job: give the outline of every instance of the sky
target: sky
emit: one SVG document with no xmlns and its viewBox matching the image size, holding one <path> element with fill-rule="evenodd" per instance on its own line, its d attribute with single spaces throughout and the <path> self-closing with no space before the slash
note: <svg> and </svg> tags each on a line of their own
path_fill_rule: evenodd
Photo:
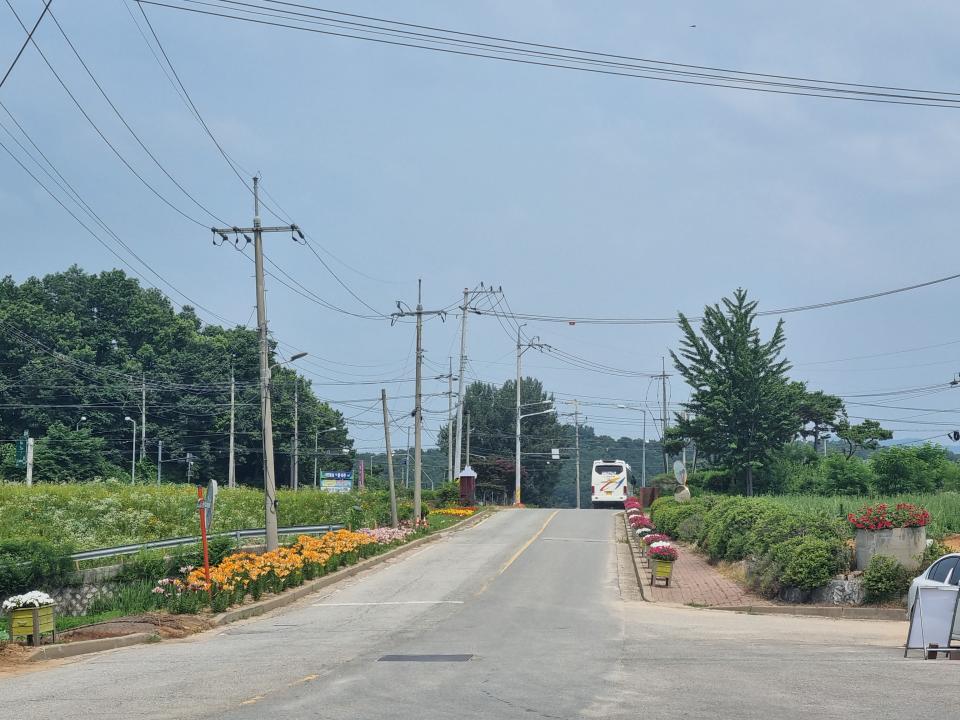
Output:
<svg viewBox="0 0 960 720">
<path fill-rule="evenodd" d="M 919 283 L 959 272 L 956 251 L 960 110 L 818 99 L 685 85 L 501 62 L 251 24 L 156 6 L 143 6 L 168 56 L 210 131 L 246 176 L 260 173 L 269 206 L 307 232 L 309 248 L 281 233 L 266 236 L 269 328 L 284 352 L 309 351 L 298 366 L 319 394 L 345 413 L 361 451 L 383 448 L 377 397 L 386 386 L 397 417 L 413 408 L 414 326 L 333 311 L 317 299 L 357 315 L 390 314 L 399 300 L 413 307 L 422 278 L 424 308 L 455 310 L 424 325 L 426 446 L 447 416 L 445 372 L 459 345 L 458 302 L 465 287 L 503 287 L 502 309 L 555 316 L 672 317 L 679 311 L 692 315 L 741 286 L 767 310 L 836 300 Z M 71 92 L 114 147 L 174 208 L 139 181 L 89 124 L 30 46 L 0 91 L 0 100 L 83 199 L 152 271 L 100 231 L 104 243 L 178 304 L 195 305 L 203 321 L 254 326 L 254 284 L 249 256 L 211 243 L 210 224 L 251 225 L 252 198 L 163 72 L 140 11 L 132 0 L 55 0 L 54 15 L 113 103 L 160 163 L 199 204 L 182 193 L 145 154 L 107 105 L 48 16 L 34 37 Z M 829 3 L 476 0 L 472 2 L 342 0 L 328 9 L 533 42 L 676 62 L 848 82 L 958 92 L 955 41 L 960 9 L 955 3 Z M 949 383 L 960 369 L 955 281 L 873 300 L 784 316 L 792 378 L 846 398 L 851 418 L 878 417 L 904 441 L 932 438 L 960 426 L 960 399 L 950 387 L 913 393 L 892 391 Z M 123 266 L 0 150 L 0 273 L 21 280 L 79 265 L 90 273 Z M 526 352 L 523 373 L 538 376 L 559 399 L 582 398 L 587 422 L 600 433 L 640 437 L 645 406 L 657 414 L 655 379 L 572 368 L 554 353 Z M 680 337 L 676 325 L 602 325 L 528 322 L 523 333 L 591 362 L 638 372 L 656 372 Z M 508 320 L 473 315 L 468 319 L 468 378 L 501 383 L 515 375 L 515 330 Z M 26 36 L 8 6 L 0 4 L 0 66 L 5 70 Z M 42 0 L 10 0 L 29 28 L 43 9 Z M 688 391 L 675 373 L 669 380 L 670 402 L 683 401 Z M 0 140 L 38 172 L 2 129 Z M 764 316 L 759 325 L 767 335 L 778 318 Z M 1 109 L 0 125 L 15 129 Z M 265 211 L 264 224 L 282 223 Z"/>
</svg>

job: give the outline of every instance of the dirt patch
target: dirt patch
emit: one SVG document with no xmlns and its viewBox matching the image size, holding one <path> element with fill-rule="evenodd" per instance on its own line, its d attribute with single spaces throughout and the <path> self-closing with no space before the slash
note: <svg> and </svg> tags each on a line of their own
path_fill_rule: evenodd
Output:
<svg viewBox="0 0 960 720">
<path fill-rule="evenodd" d="M 955 535 L 949 536 L 942 540 L 942 544 L 946 546 L 952 552 L 960 552 L 960 533 Z"/>
<path fill-rule="evenodd" d="M 12 643 L 0 642 L 0 676 L 6 670 L 19 666 L 25 662 L 31 651 L 31 648 Z"/>
<path fill-rule="evenodd" d="M 211 628 L 209 620 L 200 616 L 188 615 L 174 615 L 163 613 L 146 613 L 146 614 L 121 618 L 81 627 L 59 634 L 57 639 L 67 642 L 115 637 L 144 632 L 153 633 L 164 639 L 173 638 L 180 638 Z"/>
</svg>

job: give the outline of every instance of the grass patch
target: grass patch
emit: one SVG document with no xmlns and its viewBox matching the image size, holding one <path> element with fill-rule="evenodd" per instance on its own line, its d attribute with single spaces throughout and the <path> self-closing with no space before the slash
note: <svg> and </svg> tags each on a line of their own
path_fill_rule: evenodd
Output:
<svg viewBox="0 0 960 720">
<path fill-rule="evenodd" d="M 816 513 L 824 513 L 835 516 L 845 518 L 848 513 L 856 511 L 865 504 L 874 505 L 881 503 L 892 505 L 903 502 L 923 506 L 931 512 L 931 521 L 928 527 L 928 534 L 933 537 L 941 537 L 947 534 L 960 532 L 960 492 L 940 492 L 940 493 L 910 494 L 891 496 L 838 496 L 788 495 L 766 496 L 774 502 L 797 511 Z"/>
</svg>

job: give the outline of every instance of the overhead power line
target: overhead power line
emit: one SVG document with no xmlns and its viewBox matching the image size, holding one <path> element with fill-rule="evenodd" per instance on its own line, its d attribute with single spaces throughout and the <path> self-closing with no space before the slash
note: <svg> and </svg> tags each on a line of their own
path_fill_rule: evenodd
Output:
<svg viewBox="0 0 960 720">
<path fill-rule="evenodd" d="M 24 42 L 15 56 L 0 82 L 0 89 L 12 72 L 26 48 L 32 40 L 33 35 L 43 18 L 48 12 L 52 0 L 47 0 L 43 10 L 32 28 L 30 29 Z M 12 5 L 10 10 L 13 10 Z"/>
<path fill-rule="evenodd" d="M 474 310 L 477 314 L 495 316 L 515 320 L 577 324 L 634 325 L 661 324 L 677 324 L 677 318 L 661 317 L 641 318 L 611 317 L 564 316 L 528 313 L 509 313 L 493 310 Z M 861 302 L 932 286 L 960 278 L 960 272 L 925 282 L 853 297 L 798 306 L 758 311 L 757 316 L 783 315 Z M 692 322 L 703 321 L 704 316 L 685 316 Z"/>
<path fill-rule="evenodd" d="M 150 5 L 267 26 L 407 48 L 535 66 L 627 78 L 773 94 L 876 103 L 926 106 L 955 109 L 960 108 L 959 93 L 813 79 L 768 73 L 751 72 L 649 59 L 490 36 L 334 11 L 302 3 L 267 1 L 261 3 L 230 0 L 175 0 L 168 2 L 153 0 L 135 0 L 141 5 Z"/>
</svg>

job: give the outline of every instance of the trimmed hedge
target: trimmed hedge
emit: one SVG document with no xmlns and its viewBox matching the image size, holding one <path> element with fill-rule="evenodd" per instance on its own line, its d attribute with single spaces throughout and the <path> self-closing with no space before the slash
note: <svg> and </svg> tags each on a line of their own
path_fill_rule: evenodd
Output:
<svg viewBox="0 0 960 720">
<path fill-rule="evenodd" d="M 659 530 L 679 539 L 696 543 L 712 562 L 751 559 L 750 579 L 754 588 L 768 596 L 776 595 L 783 586 L 794 586 L 808 591 L 821 586 L 849 566 L 849 553 L 844 540 L 843 520 L 820 512 L 807 512 L 783 506 L 771 498 L 700 496 L 687 503 L 678 503 L 672 498 L 660 498 L 651 505 L 651 518 Z"/>
</svg>

